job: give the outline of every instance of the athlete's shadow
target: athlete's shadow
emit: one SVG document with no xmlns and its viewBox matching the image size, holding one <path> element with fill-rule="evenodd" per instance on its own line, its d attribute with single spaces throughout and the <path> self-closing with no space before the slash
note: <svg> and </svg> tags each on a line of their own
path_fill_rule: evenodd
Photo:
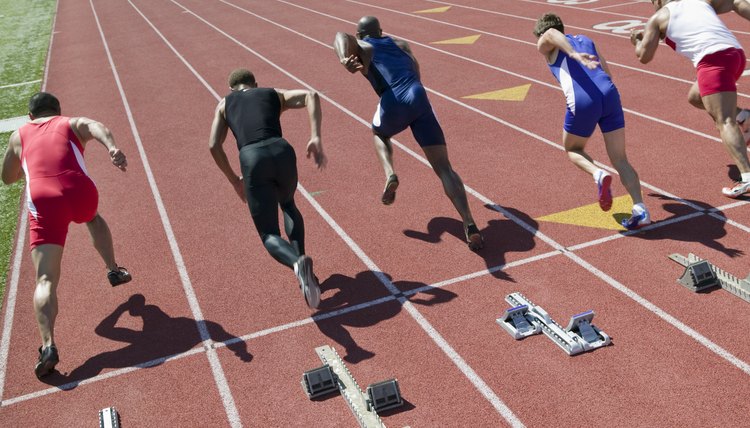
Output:
<svg viewBox="0 0 750 428">
<path fill-rule="evenodd" d="M 47 383 L 60 386 L 65 389 L 74 388 L 80 381 L 96 376 L 106 368 L 149 367 L 161 365 L 166 357 L 186 352 L 202 342 L 195 319 L 184 317 L 171 317 L 155 305 L 147 305 L 143 295 L 135 294 L 115 309 L 113 313 L 102 320 L 95 330 L 98 335 L 115 341 L 127 343 L 125 347 L 115 350 L 101 353 L 90 358 L 79 367 L 66 376 L 56 373 L 44 379 Z M 227 341 L 236 338 L 224 330 L 221 325 L 210 321 L 203 321 L 212 340 L 219 342 Z M 142 318 L 143 329 L 137 330 L 117 326 L 118 320 L 127 313 L 130 317 Z M 248 352 L 245 341 L 239 341 L 228 346 L 241 360 L 248 362 L 252 360 L 252 355 Z"/>
<path fill-rule="evenodd" d="M 515 282 L 511 275 L 498 268 L 506 263 L 505 254 L 509 252 L 522 252 L 529 251 L 535 247 L 535 243 L 533 235 L 508 218 L 504 218 L 496 220 L 490 220 L 484 228 L 479 224 L 484 241 L 484 248 L 475 253 L 483 258 L 487 267 L 493 276 L 499 279 L 508 281 Z M 465 240 L 462 222 L 457 219 L 442 217 L 437 217 L 430 220 L 427 226 L 427 232 L 423 232 L 405 229 L 404 234 L 408 237 L 431 243 L 439 243 L 446 232 L 462 242 Z M 503 207 L 508 213 L 516 217 L 534 229 L 538 229 L 538 223 L 525 213 L 513 208 Z M 484 206 L 500 216 L 504 215 L 489 205 Z"/>
<path fill-rule="evenodd" d="M 632 237 L 648 240 L 671 240 L 687 242 L 698 242 L 708 247 L 723 253 L 733 258 L 743 255 L 744 251 L 740 249 L 728 248 L 718 240 L 727 235 L 725 221 L 706 215 L 695 218 L 686 220 L 667 226 L 632 235 Z M 655 197 L 667 202 L 661 206 L 673 215 L 657 221 L 665 221 L 695 213 L 694 209 L 667 196 L 653 193 L 648 196 Z M 714 208 L 704 202 L 685 200 L 703 209 L 708 210 Z M 696 221 L 700 221 L 700 226 L 696 227 Z"/>
<path fill-rule="evenodd" d="M 389 297 L 389 293 L 373 293 L 366 290 L 382 291 L 385 287 L 371 270 L 358 273 L 354 279 L 344 275 L 334 274 L 320 284 L 322 293 L 328 294 L 333 290 L 337 291 L 330 297 L 324 296 L 315 319 L 317 325 L 321 332 L 333 340 L 345 350 L 344 360 L 352 364 L 374 357 L 374 353 L 361 347 L 353 338 L 347 327 L 361 328 L 374 326 L 382 321 L 395 317 L 402 311 L 402 304 L 394 297 Z M 398 289 L 408 293 L 406 297 L 412 304 L 429 306 L 448 302 L 456 298 L 456 294 L 445 289 L 428 287 L 422 283 L 407 281 L 398 281 L 393 283 Z M 320 319 L 331 312 L 343 310 L 351 306 L 378 299 L 378 297 L 384 298 L 376 304 L 344 314 Z M 415 294 L 407 291 L 423 288 L 427 288 Z M 383 274 L 390 282 L 391 278 L 387 275 Z M 393 332 L 395 336 L 400 332 Z"/>
</svg>

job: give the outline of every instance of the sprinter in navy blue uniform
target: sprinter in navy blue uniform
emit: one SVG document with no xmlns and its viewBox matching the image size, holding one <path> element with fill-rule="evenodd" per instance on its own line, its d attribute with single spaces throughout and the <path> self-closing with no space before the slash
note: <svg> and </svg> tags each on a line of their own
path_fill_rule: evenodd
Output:
<svg viewBox="0 0 750 428">
<path fill-rule="evenodd" d="M 629 193 L 633 201 L 632 216 L 622 221 L 622 226 L 630 230 L 650 224 L 650 216 L 643 202 L 638 175 L 628 161 L 625 151 L 624 115 L 618 91 L 613 82 L 605 61 L 591 39 L 583 35 L 565 35 L 562 21 L 556 14 L 548 13 L 538 19 L 533 32 L 538 39 L 538 50 L 545 57 L 550 70 L 560 84 L 565 95 L 567 105 L 563 135 L 564 146 L 570 160 L 579 168 L 592 176 L 597 185 L 599 205 L 603 211 L 611 210 L 612 198 L 610 187 L 612 176 L 594 164 L 593 159 L 584 151 L 586 143 L 598 124 L 603 135 L 608 155 L 613 165 L 618 172 L 622 183 Z"/>
<path fill-rule="evenodd" d="M 216 163 L 233 187 L 240 199 L 247 202 L 255 226 L 266 249 L 274 259 L 294 270 L 308 306 L 317 308 L 320 301 L 320 291 L 318 281 L 313 272 L 312 259 L 305 254 L 303 219 L 294 202 L 294 195 L 297 185 L 297 173 L 296 156 L 294 150 L 282 136 L 280 117 L 282 111 L 306 107 L 309 115 L 311 131 L 311 138 L 307 145 L 307 158 L 312 157 L 318 168 L 323 168 L 326 160 L 322 147 L 320 132 L 321 112 L 318 94 L 314 91 L 300 90 L 285 90 L 273 88 L 258 88 L 253 74 L 247 69 L 237 69 L 229 75 L 231 93 L 221 100 L 216 108 L 211 130 L 209 144 L 211 153 Z M 236 175 L 222 147 L 230 128 L 237 142 L 242 175 Z M 279 206 L 283 212 L 285 229 L 289 242 L 281 238 L 278 217 Z"/>
<path fill-rule="evenodd" d="M 389 205 L 394 202 L 399 181 L 393 167 L 391 137 L 409 127 L 433 169 L 440 179 L 445 192 L 462 218 L 466 242 L 472 250 L 482 249 L 483 239 L 470 211 L 462 181 L 449 162 L 444 135 L 421 83 L 418 63 L 406 42 L 383 35 L 379 22 L 374 16 L 365 16 L 359 20 L 356 37 L 342 32 L 336 34 L 334 48 L 342 65 L 351 73 L 360 72 L 368 79 L 380 99 L 372 124 L 376 150 L 385 173 L 386 183 L 381 199 L 383 204 Z"/>
</svg>

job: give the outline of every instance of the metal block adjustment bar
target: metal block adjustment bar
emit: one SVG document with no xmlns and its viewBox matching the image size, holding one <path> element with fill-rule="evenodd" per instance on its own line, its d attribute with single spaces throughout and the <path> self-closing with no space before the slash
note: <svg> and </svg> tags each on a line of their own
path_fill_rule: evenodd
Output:
<svg viewBox="0 0 750 428">
<path fill-rule="evenodd" d="M 670 259 L 685 267 L 685 272 L 677 281 L 693 291 L 697 292 L 716 285 L 750 303 L 750 275 L 744 279 L 739 278 L 717 267 L 709 262 L 691 253 L 686 257 L 676 253 L 669 256 Z M 712 285 L 703 285 L 704 283 L 709 284 L 707 279 L 701 282 L 701 278 L 706 278 L 711 275 L 713 283 Z"/>
<path fill-rule="evenodd" d="M 99 411 L 99 428 L 120 428 L 120 418 L 118 413 L 114 407 L 109 407 Z"/>
<path fill-rule="evenodd" d="M 507 311 L 503 317 L 496 321 L 517 340 L 535 334 L 536 327 L 570 356 L 589 351 L 611 344 L 611 338 L 591 323 L 595 312 L 589 311 L 575 315 L 571 319 L 566 329 L 564 328 L 550 317 L 546 311 L 532 302 L 521 293 L 512 293 L 506 297 L 506 301 L 514 307 Z M 519 322 L 513 325 L 514 316 Z M 524 320 L 520 320 L 519 313 L 523 316 Z M 524 326 L 524 321 L 529 325 L 529 327 Z"/>
<path fill-rule="evenodd" d="M 336 351 L 328 345 L 315 348 L 315 352 L 323 363 L 323 367 L 306 372 L 303 376 L 303 388 L 310 398 L 310 379 L 321 381 L 320 395 L 334 391 L 327 386 L 329 381 L 333 380 L 334 387 L 339 390 L 353 414 L 362 428 L 386 428 L 376 411 L 376 407 L 370 405 L 367 394 L 363 393 L 358 384 Z M 381 393 L 386 393 L 386 404 L 391 402 L 387 400 L 388 391 L 384 389 L 377 389 L 372 397 L 373 403 L 379 398 Z M 401 401 L 400 392 L 397 399 Z M 392 405 L 386 408 L 395 407 Z"/>
</svg>

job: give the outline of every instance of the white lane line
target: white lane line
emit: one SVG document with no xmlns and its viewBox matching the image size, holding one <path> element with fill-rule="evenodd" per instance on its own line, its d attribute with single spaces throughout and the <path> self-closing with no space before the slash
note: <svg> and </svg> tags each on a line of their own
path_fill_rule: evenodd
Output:
<svg viewBox="0 0 750 428">
<path fill-rule="evenodd" d="M 6 292 L 6 311 L 3 324 L 2 340 L 0 342 L 0 403 L 3 403 L 4 384 L 7 371 L 7 364 L 17 293 L 20 275 L 20 271 L 24 250 L 26 232 L 28 224 L 28 210 L 26 202 L 26 192 L 22 192 L 20 200 L 21 208 L 20 217 L 17 232 L 17 240 L 14 250 L 13 263 Z M 42 91 L 46 89 L 48 73 L 59 5 L 59 0 L 56 3 L 45 64 L 44 80 L 41 86 Z"/>
<path fill-rule="evenodd" d="M 643 0 L 637 0 L 635 1 L 634 1 L 623 3 L 592 8 L 591 10 L 595 10 L 597 11 L 610 8 L 628 6 L 643 3 Z"/>
<path fill-rule="evenodd" d="M 612 287 L 621 292 L 652 313 L 673 326 L 750 376 L 750 365 L 749 365 L 696 331 L 686 325 L 657 306 L 602 272 L 598 269 L 578 256 L 572 253 L 559 243 L 544 234 L 536 228 L 528 224 L 504 208 L 465 184 L 466 191 L 492 208 L 542 240 L 553 248 L 562 252 L 573 261 L 599 278 Z M 309 89 L 313 89 L 311 86 L 292 75 L 250 49 L 222 31 L 216 29 L 239 45 L 252 52 Z M 412 151 L 408 152 L 426 164 L 425 159 Z M 446 97 L 454 102 L 465 105 L 459 101 Z M 367 122 L 360 118 L 358 119 L 369 126 Z M 486 113 L 476 110 L 482 114 L 487 115 Z M 684 201 L 693 206 L 692 202 Z M 324 94 L 320 96 L 328 99 Z M 401 143 L 395 145 L 402 147 Z"/>
<path fill-rule="evenodd" d="M 477 389 L 493 406 L 498 413 L 510 424 L 515 427 L 523 427 L 522 423 L 507 406 L 484 381 L 430 324 L 413 305 L 404 297 L 400 291 L 362 250 L 305 189 L 302 184 L 298 184 L 301 193 L 346 243 L 360 259 L 376 276 L 392 295 L 399 295 L 398 300 L 406 311 L 412 316 L 428 335 L 443 351 L 474 385 Z M 236 39 L 175 0 L 170 0 L 175 4 L 192 15 L 199 20 L 242 47 L 246 50 L 310 90 L 314 90 L 314 88 L 279 66 L 264 56 L 243 44 Z M 318 94 L 323 98 L 333 103 L 331 99 L 323 94 Z"/>
<path fill-rule="evenodd" d="M 39 83 L 43 80 L 40 79 L 30 81 L 0 86 L 0 89 L 12 88 L 15 87 L 26 86 L 34 84 Z"/>
<path fill-rule="evenodd" d="M 182 256 L 164 204 L 157 186 L 128 101 L 97 14 L 92 0 L 89 0 L 107 57 L 127 115 L 128 121 L 142 161 L 143 165 L 170 247 L 190 308 L 197 325 L 209 362 L 216 385 L 222 399 L 229 423 L 233 427 L 241 427 L 242 425 L 237 408 L 216 351 L 213 347 L 213 342 L 209 333 Z"/>
</svg>

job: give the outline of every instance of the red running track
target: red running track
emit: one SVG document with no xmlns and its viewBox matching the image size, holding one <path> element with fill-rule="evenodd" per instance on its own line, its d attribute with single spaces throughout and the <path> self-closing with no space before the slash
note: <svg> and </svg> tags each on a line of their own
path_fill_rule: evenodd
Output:
<svg viewBox="0 0 750 428">
<path fill-rule="evenodd" d="M 383 415 L 387 426 L 713 426 L 746 424 L 750 344 L 743 339 L 750 306 L 724 291 L 694 295 L 674 282 L 682 269 L 665 256 L 693 252 L 738 275 L 748 272 L 747 240 L 750 218 L 747 200 L 727 201 L 718 191 L 735 173 L 704 112 L 694 111 L 683 101 L 693 75 L 689 63 L 662 46 L 653 65 L 640 66 L 626 37 L 593 27 L 611 21 L 645 20 L 653 9 L 647 4 L 606 0 L 569 6 L 538 1 L 381 1 L 243 0 L 209 1 L 78 0 L 59 3 L 45 86 L 61 98 L 65 114 L 90 116 L 107 124 L 131 160 L 127 174 L 118 174 L 96 146 L 87 153 L 88 167 L 102 193 L 100 209 L 115 235 L 118 261 L 133 271 L 133 283 L 112 289 L 82 227 L 72 227 L 64 261 L 56 335 L 61 354 L 59 372 L 41 383 L 31 374 L 39 339 L 31 309 L 33 274 L 25 241 L 19 252 L 18 276 L 11 273 L 5 306 L 0 361 L 0 416 L 8 426 L 95 424 L 97 410 L 115 405 L 125 426 L 354 426 L 354 419 L 340 396 L 309 402 L 298 385 L 303 371 L 320 365 L 313 348 L 329 343 L 341 354 L 361 385 L 397 377 L 407 406 Z M 324 289 L 320 311 L 309 313 L 292 274 L 265 254 L 244 207 L 213 163 L 206 146 L 213 108 L 226 91 L 225 75 L 238 65 L 252 68 L 262 86 L 315 88 L 323 96 L 324 140 L 330 167 L 321 173 L 300 155 L 299 206 L 305 218 L 308 246 Z M 561 14 L 569 30 L 592 36 L 609 62 L 626 108 L 629 155 L 643 182 L 645 199 L 658 223 L 638 234 L 540 221 L 539 217 L 593 203 L 592 182 L 567 162 L 559 143 L 563 97 L 535 49 L 530 31 L 536 18 L 549 9 Z M 398 136 L 396 166 L 402 184 L 394 207 L 378 203 L 384 180 L 371 146 L 368 124 L 377 100 L 365 80 L 342 71 L 330 47 L 335 31 L 353 31 L 355 20 L 368 13 L 379 16 L 386 32 L 410 41 L 447 138 L 452 162 L 468 187 L 471 207 L 486 239 L 486 249 L 475 255 L 462 242 L 460 221 L 408 132 Z M 559 321 L 588 308 L 597 311 L 595 323 L 613 337 L 613 346 L 571 358 L 541 336 L 515 343 L 494 321 L 507 307 L 503 297 L 516 290 L 528 296 Z M 308 131 L 305 113 L 289 112 L 283 116 L 285 136 L 302 154 Z M 468 100 L 463 96 L 531 83 L 523 102 Z M 435 45 L 431 42 L 481 33 L 474 45 Z M 744 45 L 750 44 L 745 21 L 724 15 Z M 600 136 L 588 144 L 595 159 L 608 166 Z M 412 12 L 451 5 L 442 15 Z M 740 82 L 740 102 L 748 101 L 744 77 Z M 614 196 L 626 194 L 617 182 Z"/>
</svg>

